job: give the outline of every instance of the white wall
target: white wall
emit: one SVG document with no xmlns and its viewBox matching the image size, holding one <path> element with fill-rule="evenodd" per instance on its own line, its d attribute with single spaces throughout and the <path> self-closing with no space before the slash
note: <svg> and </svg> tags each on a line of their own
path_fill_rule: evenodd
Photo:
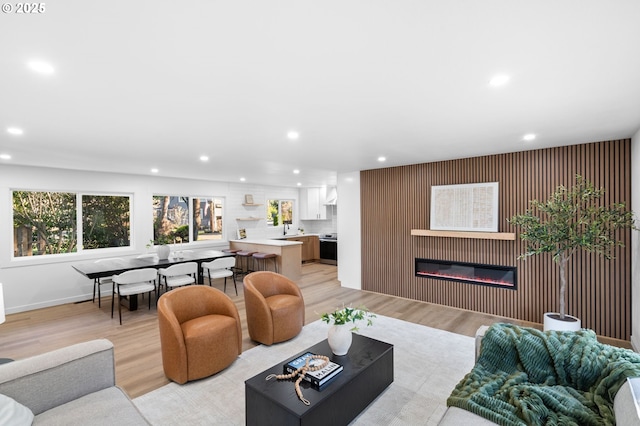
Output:
<svg viewBox="0 0 640 426">
<path fill-rule="evenodd" d="M 250 212 L 243 206 L 244 194 L 253 194 L 255 203 L 262 203 L 271 198 L 284 198 L 298 200 L 298 189 L 245 184 L 181 179 L 108 173 L 86 172 L 57 169 L 10 166 L 3 165 L 0 169 L 0 279 L 4 286 L 4 296 L 7 313 L 13 313 L 66 303 L 86 300 L 91 298 L 94 283 L 71 268 L 74 263 L 90 262 L 97 258 L 109 256 L 118 257 L 133 256 L 147 251 L 146 245 L 152 237 L 153 228 L 151 199 L 153 195 L 214 196 L 224 197 L 225 232 L 228 239 L 235 239 L 238 225 L 249 226 L 256 232 L 278 232 L 272 228 L 267 228 L 265 220 L 253 222 L 237 222 L 234 218 L 252 215 L 263 217 L 266 206 L 249 208 L 255 210 Z M 132 244 L 130 248 L 103 250 L 94 250 L 80 254 L 54 255 L 12 259 L 13 235 L 11 189 L 82 192 L 113 194 L 129 194 L 133 196 Z M 215 243 L 199 243 L 191 245 L 199 248 L 209 247 L 222 248 L 229 246 L 227 240 Z"/>
<path fill-rule="evenodd" d="M 632 283 L 631 298 L 632 312 L 631 316 L 632 320 L 631 343 L 635 351 L 640 351 L 640 232 L 632 232 Z M 633 137 L 632 140 L 631 164 L 635 167 L 632 167 L 632 184 L 631 188 L 632 192 L 631 208 L 635 213 L 637 219 L 640 219 L 640 129 Z M 638 221 L 636 226 L 640 226 Z"/>
<path fill-rule="evenodd" d="M 360 192 L 360 172 L 338 174 L 338 204 L 337 213 L 338 221 L 337 225 L 338 233 L 338 278 L 342 286 L 361 290 L 361 237 Z"/>
</svg>

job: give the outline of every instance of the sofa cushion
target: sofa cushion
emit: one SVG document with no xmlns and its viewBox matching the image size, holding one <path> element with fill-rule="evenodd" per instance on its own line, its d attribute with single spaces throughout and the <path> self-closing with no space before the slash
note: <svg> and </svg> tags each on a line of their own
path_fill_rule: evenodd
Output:
<svg viewBox="0 0 640 426">
<path fill-rule="evenodd" d="M 640 426 L 640 419 L 635 399 L 636 397 L 630 386 L 632 380 L 640 380 L 635 378 L 630 378 L 619 390 L 616 395 L 614 401 L 614 407 L 616 422 L 617 425 L 634 426 Z"/>
<path fill-rule="evenodd" d="M 0 394 L 0 425 L 11 425 L 15 426 L 30 425 L 33 423 L 34 416 L 31 410 L 8 396 Z"/>
<path fill-rule="evenodd" d="M 117 425 L 121 426 L 132 425 L 150 425 L 148 423 L 129 398 L 120 388 L 115 386 L 89 394 L 67 403 L 48 410 L 35 417 L 33 425 L 58 425 L 62 426 L 73 425 L 87 425 L 98 426 L 103 425 L 108 426 Z"/>
</svg>

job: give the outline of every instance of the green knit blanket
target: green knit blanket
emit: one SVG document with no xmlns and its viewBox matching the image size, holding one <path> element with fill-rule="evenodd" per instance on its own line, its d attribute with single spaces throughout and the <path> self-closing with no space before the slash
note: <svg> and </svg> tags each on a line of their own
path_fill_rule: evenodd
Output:
<svg viewBox="0 0 640 426">
<path fill-rule="evenodd" d="M 458 384 L 447 401 L 447 405 L 465 409 L 501 425 L 615 425 L 613 407 L 614 396 L 627 378 L 640 376 L 640 354 L 597 342 L 595 333 L 591 330 L 583 330 L 576 332 L 543 332 L 535 329 L 506 324 L 495 324 L 489 328 L 482 341 L 482 350 L 476 365 Z"/>
</svg>

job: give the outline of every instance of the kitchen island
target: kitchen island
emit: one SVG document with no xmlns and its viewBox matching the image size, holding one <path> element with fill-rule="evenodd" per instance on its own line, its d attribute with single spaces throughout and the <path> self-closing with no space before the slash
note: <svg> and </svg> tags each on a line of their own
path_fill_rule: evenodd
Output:
<svg viewBox="0 0 640 426">
<path fill-rule="evenodd" d="M 303 242 L 294 241 L 267 239 L 243 239 L 239 240 L 230 240 L 230 249 L 247 250 L 265 253 L 272 253 L 277 255 L 276 261 L 279 273 L 295 281 L 301 279 L 302 247 Z"/>
</svg>

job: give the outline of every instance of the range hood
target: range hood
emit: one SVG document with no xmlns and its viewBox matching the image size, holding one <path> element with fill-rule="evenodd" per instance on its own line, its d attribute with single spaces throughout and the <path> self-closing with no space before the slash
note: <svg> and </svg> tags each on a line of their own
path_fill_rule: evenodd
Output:
<svg viewBox="0 0 640 426">
<path fill-rule="evenodd" d="M 324 203 L 326 205 L 336 205 L 337 203 L 337 191 L 336 187 L 328 187 L 327 190 L 327 194 L 326 199 Z"/>
</svg>

